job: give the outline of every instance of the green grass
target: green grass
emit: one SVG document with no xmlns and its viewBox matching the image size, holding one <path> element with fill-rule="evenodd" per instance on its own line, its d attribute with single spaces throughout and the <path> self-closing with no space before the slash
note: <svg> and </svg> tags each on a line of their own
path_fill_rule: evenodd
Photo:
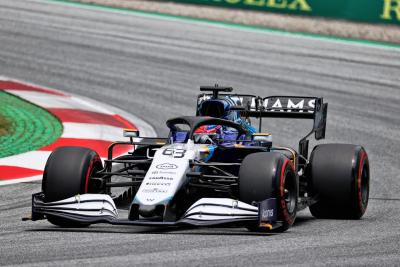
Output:
<svg viewBox="0 0 400 267">
<path fill-rule="evenodd" d="M 1 116 L 1 113 L 0 115 L 0 136 L 2 136 L 8 134 L 10 126 L 11 126 L 11 124 L 5 117 Z"/>
<path fill-rule="evenodd" d="M 61 122 L 53 115 L 44 109 L 13 95 L 12 95 L 0 90 L 0 158 L 39 149 L 54 142 L 61 136 L 63 129 Z"/>
</svg>

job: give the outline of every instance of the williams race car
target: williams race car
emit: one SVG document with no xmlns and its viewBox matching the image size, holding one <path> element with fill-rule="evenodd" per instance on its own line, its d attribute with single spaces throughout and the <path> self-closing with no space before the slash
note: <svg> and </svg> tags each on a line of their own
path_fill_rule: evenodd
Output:
<svg viewBox="0 0 400 267">
<path fill-rule="evenodd" d="M 345 144 L 323 144 L 315 146 L 309 156 L 309 137 L 314 134 L 316 141 L 325 138 L 327 111 L 328 105 L 319 97 L 301 97 L 275 96 L 263 98 L 251 95 L 231 94 L 232 88 L 201 87 L 204 92 L 198 97 L 197 116 L 184 116 L 171 119 L 166 122 L 170 132 L 167 138 L 141 138 L 137 130 L 124 129 L 124 136 L 130 138 L 129 142 L 115 142 L 109 147 L 107 159 L 103 162 L 95 151 L 81 147 L 61 147 L 52 152 L 46 164 L 42 184 L 42 192 L 32 195 L 32 220 L 47 219 L 50 223 L 63 227 L 82 227 L 97 223 L 120 225 L 176 226 L 182 225 L 205 226 L 232 226 L 245 227 L 252 231 L 284 231 L 293 225 L 298 211 L 308 207 L 315 218 L 358 219 L 362 217 L 368 205 L 370 172 L 367 153 L 362 146 Z M 314 123 L 311 131 L 300 140 L 298 150 L 289 147 L 273 145 L 270 134 L 261 133 L 262 118 L 275 118 L 311 119 Z M 132 151 L 121 157 L 113 158 L 115 146 L 132 146 Z M 250 118 L 258 118 L 260 122 L 258 132 L 250 123 Z M 119 216 L 122 210 L 128 211 L 124 219 Z M 116 188 L 124 188 L 118 195 L 114 192 Z"/>
</svg>

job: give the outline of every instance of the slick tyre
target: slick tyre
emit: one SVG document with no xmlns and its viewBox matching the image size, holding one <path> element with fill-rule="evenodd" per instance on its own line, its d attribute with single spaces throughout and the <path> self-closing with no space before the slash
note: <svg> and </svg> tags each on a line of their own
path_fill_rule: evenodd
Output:
<svg viewBox="0 0 400 267">
<path fill-rule="evenodd" d="M 370 174 L 368 156 L 363 147 L 354 145 L 342 144 L 324 144 L 315 147 L 310 157 L 311 169 L 309 185 L 309 192 L 311 197 L 317 199 L 316 203 L 310 207 L 311 214 L 316 218 L 339 219 L 360 219 L 366 211 L 369 197 L 369 188 Z"/>
<path fill-rule="evenodd" d="M 90 184 L 90 178 L 92 174 L 102 169 L 102 163 L 100 158 L 96 152 L 90 149 L 81 147 L 60 147 L 51 153 L 47 161 L 44 172 L 42 183 L 42 191 L 44 194 L 44 202 L 52 202 L 72 197 L 79 194 L 89 193 L 93 191 Z M 73 222 L 67 219 L 48 215 L 47 218 L 50 223 L 63 227 L 82 227 L 89 225 Z"/>
<path fill-rule="evenodd" d="M 282 226 L 274 231 L 281 232 L 286 231 L 295 221 L 297 209 L 298 189 L 298 181 L 291 161 L 281 154 L 274 152 L 261 152 L 248 155 L 243 161 L 239 171 L 239 199 L 249 204 L 253 204 L 269 198 L 276 198 L 278 207 L 278 220 L 282 222 Z M 258 227 L 258 225 L 254 225 L 247 228 L 252 231 L 264 231 L 264 229 Z"/>
</svg>

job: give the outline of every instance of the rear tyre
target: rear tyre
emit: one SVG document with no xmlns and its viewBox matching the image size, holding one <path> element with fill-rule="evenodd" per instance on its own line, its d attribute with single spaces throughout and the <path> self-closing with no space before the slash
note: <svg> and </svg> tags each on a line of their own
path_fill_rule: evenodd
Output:
<svg viewBox="0 0 400 267">
<path fill-rule="evenodd" d="M 314 205 L 310 206 L 310 210 L 312 215 L 317 218 L 338 219 L 360 219 L 365 212 L 368 204 L 370 174 L 368 156 L 363 147 L 354 145 L 342 144 L 323 144 L 315 147 L 310 157 L 311 169 L 309 187 L 309 192 L 312 197 L 318 200 Z"/>
<path fill-rule="evenodd" d="M 295 221 L 297 209 L 298 189 L 298 181 L 291 161 L 281 154 L 274 152 L 261 152 L 248 155 L 243 161 L 239 173 L 239 199 L 244 202 L 251 204 L 262 201 L 269 198 L 276 198 L 278 207 L 278 220 L 283 222 L 282 226 L 274 231 L 281 232 L 286 231 Z M 247 228 L 252 231 L 264 231 L 264 229 L 254 225 Z"/>
<path fill-rule="evenodd" d="M 102 170 L 102 163 L 100 158 L 96 152 L 90 149 L 81 147 L 60 147 L 52 152 L 47 161 L 44 172 L 42 184 L 42 191 L 44 194 L 44 202 L 52 202 L 72 197 L 79 194 L 90 193 L 94 193 L 90 184 L 90 177 L 96 172 Z M 90 225 L 88 224 L 77 223 L 70 220 L 49 215 L 47 218 L 50 223 L 63 227 L 82 227 Z"/>
</svg>

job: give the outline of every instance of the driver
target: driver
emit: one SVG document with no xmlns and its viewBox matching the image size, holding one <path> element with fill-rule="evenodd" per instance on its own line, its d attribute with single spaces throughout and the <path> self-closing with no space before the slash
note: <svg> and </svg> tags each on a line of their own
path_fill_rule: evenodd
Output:
<svg viewBox="0 0 400 267">
<path fill-rule="evenodd" d="M 198 114 L 201 116 L 207 116 L 219 118 L 229 120 L 242 125 L 245 128 L 252 134 L 256 132 L 256 129 L 248 122 L 240 117 L 239 111 L 230 109 L 237 104 L 231 97 L 227 96 L 222 99 L 212 99 L 203 101 L 199 106 Z M 197 137 L 198 140 L 194 140 L 202 143 L 209 143 L 213 140 L 218 139 L 224 141 L 222 142 L 236 141 L 238 137 L 238 133 L 236 129 L 229 127 L 218 125 L 206 125 L 198 128 L 195 132 L 195 134 L 200 135 L 205 135 L 210 138 L 202 137 L 203 138 Z"/>
<path fill-rule="evenodd" d="M 197 143 L 210 144 L 219 143 L 217 142 L 222 141 L 222 143 L 232 141 L 236 141 L 238 134 L 237 130 L 233 128 L 219 125 L 206 125 L 198 128 L 195 132 L 195 140 Z"/>
</svg>

